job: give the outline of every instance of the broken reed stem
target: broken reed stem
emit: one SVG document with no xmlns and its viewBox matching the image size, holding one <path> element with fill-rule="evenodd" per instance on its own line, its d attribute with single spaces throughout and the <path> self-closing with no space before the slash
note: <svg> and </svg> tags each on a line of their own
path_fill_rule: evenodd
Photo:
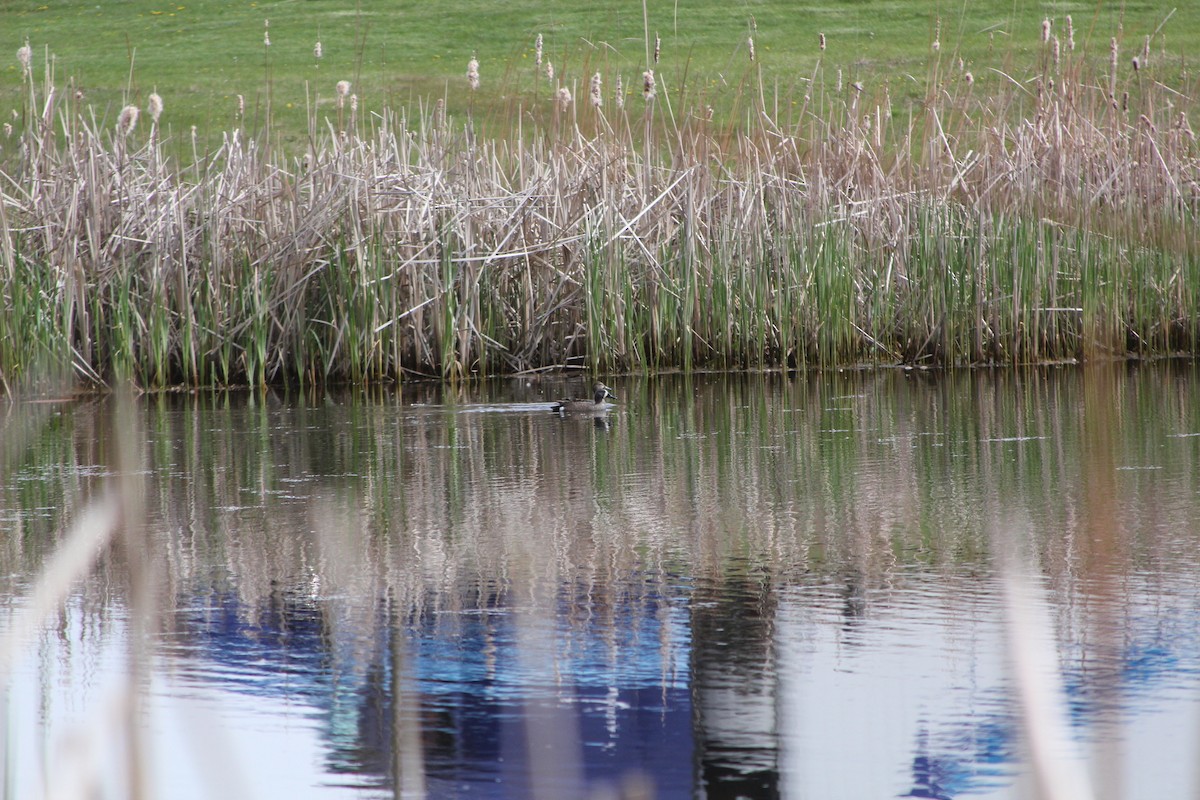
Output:
<svg viewBox="0 0 1200 800">
<path fill-rule="evenodd" d="M 1044 59 L 1034 92 L 1005 73 L 986 81 L 943 65 L 931 70 L 925 104 L 896 114 L 890 90 L 856 80 L 832 91 L 819 62 L 797 122 L 763 121 L 717 130 L 706 107 L 688 115 L 653 114 L 658 76 L 644 74 L 644 134 L 619 105 L 612 124 L 576 110 L 566 83 L 549 98 L 551 124 L 537 135 L 487 140 L 447 116 L 441 102 L 427 115 L 345 112 L 349 83 L 337 86 L 337 123 L 313 123 L 307 152 L 287 160 L 232 129 L 220 147 L 184 169 L 169 171 L 160 136 L 144 134 L 124 112 L 120 131 L 100 129 L 83 110 L 57 112 L 58 94 L 43 86 L 47 120 L 61 119 L 67 135 L 51 137 L 44 125 L 26 127 L 22 161 L 9 165 L 0 234 L 4 253 L 0 372 L 7 384 L 28 379 L 47 362 L 90 382 L 129 378 L 144 386 L 386 380 L 406 375 L 463 376 L 580 363 L 606 369 L 702 366 L 749 369 L 873 361 L 937 364 L 1004 363 L 1196 350 L 1200 279 L 1193 225 L 1200 200 L 1200 169 L 1189 96 L 1139 74 L 1107 93 L 1109 70 L 1071 52 L 1068 69 Z M 592 106 L 605 76 L 595 72 Z"/>
</svg>

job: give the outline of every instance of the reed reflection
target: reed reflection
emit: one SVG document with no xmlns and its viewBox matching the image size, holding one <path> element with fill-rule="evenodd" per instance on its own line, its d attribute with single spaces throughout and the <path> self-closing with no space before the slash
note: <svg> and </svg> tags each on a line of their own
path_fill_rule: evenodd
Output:
<svg viewBox="0 0 1200 800">
<path fill-rule="evenodd" d="M 886 372 L 744 378 L 697 376 L 614 383 L 623 404 L 602 423 L 507 406 L 561 394 L 559 387 L 500 383 L 458 397 L 431 386 L 373 395 L 156 397 L 140 406 L 147 469 L 145 501 L 155 614 L 148 624 L 168 678 L 303 702 L 321 732 L 326 783 L 442 797 L 465 785 L 486 796 L 570 795 L 601 785 L 653 786 L 657 796 L 791 796 L 867 782 L 887 795 L 958 796 L 1020 781 L 1019 732 L 1005 676 L 993 552 L 1015 545 L 1034 555 L 1050 590 L 1075 725 L 1112 744 L 1122 736 L 1114 710 L 1183 684 L 1200 663 L 1200 638 L 1186 623 L 1197 565 L 1195 481 L 1200 412 L 1192 366 L 926 375 Z M 0 510 L 12 531 L 0 556 L 8 594 L 18 594 L 72 518 L 117 467 L 107 403 L 93 400 L 20 422 L 24 448 L 1 465 Z M 102 624 L 79 636 L 106 638 L 129 602 L 123 562 L 112 561 L 78 589 L 77 604 Z M 871 736 L 849 728 L 858 708 L 877 723 Z M 880 766 L 856 776 L 863 757 Z"/>
</svg>

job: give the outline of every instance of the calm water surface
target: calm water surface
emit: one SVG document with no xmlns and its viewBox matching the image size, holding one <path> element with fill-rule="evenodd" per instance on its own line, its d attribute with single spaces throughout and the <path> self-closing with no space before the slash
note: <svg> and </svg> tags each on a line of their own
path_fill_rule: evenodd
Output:
<svg viewBox="0 0 1200 800">
<path fill-rule="evenodd" d="M 1067 764 L 1083 767 L 1101 798 L 1196 796 L 1200 731 L 1200 373 L 1190 364 L 927 376 L 891 371 L 808 376 L 612 378 L 621 403 L 608 417 L 558 418 L 544 404 L 583 382 L 510 380 L 456 391 L 425 385 L 369 394 L 171 396 L 10 404 L 0 425 L 0 576 L 7 796 L 288 797 L 604 797 L 650 789 L 659 798 L 1031 797 L 1035 790 L 1012 660 L 1012 637 L 1037 634 L 1008 625 L 1002 572 L 1033 573 L 1025 591 L 1047 632 L 1040 642 L 1061 693 Z M 45 619 L 32 615 L 54 553 L 69 548 L 81 519 L 116 499 L 121 524 L 112 538 L 84 549 L 86 571 Z"/>
</svg>

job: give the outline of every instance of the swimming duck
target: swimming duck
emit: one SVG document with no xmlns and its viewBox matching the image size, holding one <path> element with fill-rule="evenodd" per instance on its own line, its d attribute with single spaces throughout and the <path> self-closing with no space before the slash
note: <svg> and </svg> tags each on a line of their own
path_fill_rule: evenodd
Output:
<svg viewBox="0 0 1200 800">
<path fill-rule="evenodd" d="M 611 389 L 601 382 L 596 382 L 593 386 L 593 399 L 564 399 L 552 405 L 551 410 L 558 413 L 605 413 L 613 406 L 605 402 L 606 398 L 618 399 Z"/>
</svg>

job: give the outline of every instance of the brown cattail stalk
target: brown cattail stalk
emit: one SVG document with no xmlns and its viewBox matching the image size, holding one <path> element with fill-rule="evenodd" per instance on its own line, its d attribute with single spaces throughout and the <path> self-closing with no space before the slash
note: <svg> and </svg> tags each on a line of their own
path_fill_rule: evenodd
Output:
<svg viewBox="0 0 1200 800">
<path fill-rule="evenodd" d="M 593 76 L 591 80 L 590 91 L 590 101 L 592 106 L 597 109 L 601 108 L 602 104 L 602 78 L 601 73 L 597 71 Z"/>
<path fill-rule="evenodd" d="M 160 116 L 163 110 L 163 102 L 161 96 L 154 91 L 147 97 L 147 109 L 151 117 L 153 123 L 157 124 Z"/>
<path fill-rule="evenodd" d="M 28 41 L 17 50 L 17 59 L 21 69 L 23 77 L 28 78 L 32 76 L 32 50 Z"/>
<path fill-rule="evenodd" d="M 121 111 L 118 117 L 117 126 L 117 133 L 123 137 L 127 136 L 132 133 L 136 126 L 139 115 L 139 110 L 137 106 L 131 104 L 125 106 Z"/>
</svg>

